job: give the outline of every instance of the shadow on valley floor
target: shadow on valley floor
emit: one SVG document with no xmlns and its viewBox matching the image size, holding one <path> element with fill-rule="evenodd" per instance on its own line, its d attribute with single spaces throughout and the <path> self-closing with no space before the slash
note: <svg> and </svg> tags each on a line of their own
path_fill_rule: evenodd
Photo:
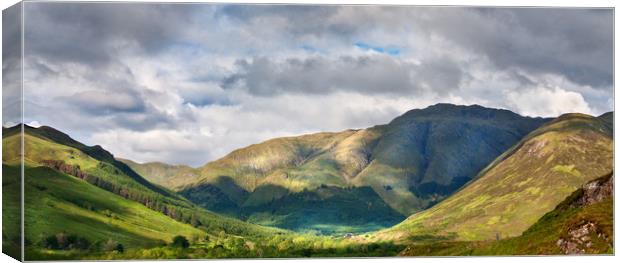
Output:
<svg viewBox="0 0 620 263">
<path fill-rule="evenodd" d="M 305 189 L 299 192 L 292 192 L 281 186 L 270 184 L 262 185 L 250 193 L 237 186 L 230 178 L 221 176 L 214 183 L 204 184 L 199 187 L 181 191 L 181 194 L 196 203 L 212 211 L 236 217 L 251 223 L 287 229 L 302 232 L 311 232 L 324 235 L 369 232 L 394 225 L 405 219 L 403 215 L 394 210 L 381 199 L 371 187 L 349 187 L 345 188 L 333 186 L 322 185 L 316 189 L 309 190 Z M 223 189 L 237 191 L 242 198 L 236 202 L 227 197 Z"/>
</svg>

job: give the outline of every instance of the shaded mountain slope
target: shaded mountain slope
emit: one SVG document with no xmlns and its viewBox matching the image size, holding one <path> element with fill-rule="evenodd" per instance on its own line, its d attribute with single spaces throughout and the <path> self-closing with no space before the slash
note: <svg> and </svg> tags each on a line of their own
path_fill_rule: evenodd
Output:
<svg viewBox="0 0 620 263">
<path fill-rule="evenodd" d="M 490 255 L 541 255 L 574 254 L 613 254 L 613 175 L 610 174 L 589 182 L 575 191 L 563 201 L 552 211 L 546 214 L 520 236 L 493 241 L 469 242 L 423 242 L 409 246 L 400 255 L 405 256 Z"/>
<path fill-rule="evenodd" d="M 506 110 L 489 109 L 479 106 L 459 106 L 447 104 L 439 104 L 425 109 L 417 109 L 408 112 L 389 123 L 372 153 L 372 162 L 355 178 L 358 184 L 371 186 L 393 207 L 407 215 L 428 207 L 448 196 L 472 178 L 491 161 L 531 131 L 548 120 L 539 118 L 534 119 L 523 117 Z"/>
<path fill-rule="evenodd" d="M 456 193 L 440 203 L 429 209 L 413 215 L 403 222 L 389 229 L 378 232 L 374 237 L 381 239 L 415 240 L 417 236 L 430 235 L 459 240 L 483 240 L 494 239 L 497 235 L 507 237 L 519 235 L 546 213 L 552 210 L 558 204 L 584 183 L 610 173 L 613 169 L 613 132 L 603 119 L 582 114 L 565 114 L 534 131 L 499 157 L 486 168 L 473 180 Z"/>
</svg>

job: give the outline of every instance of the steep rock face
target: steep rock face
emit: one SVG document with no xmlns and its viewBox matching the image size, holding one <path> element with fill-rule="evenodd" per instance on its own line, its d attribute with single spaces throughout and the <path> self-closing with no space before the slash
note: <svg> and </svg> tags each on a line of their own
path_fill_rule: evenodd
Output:
<svg viewBox="0 0 620 263">
<path fill-rule="evenodd" d="M 613 170 L 613 149 L 612 132 L 604 120 L 583 114 L 566 114 L 535 130 L 485 168 L 477 177 L 456 193 L 440 203 L 429 209 L 414 215 L 395 227 L 378 233 L 376 237 L 404 239 L 412 236 L 429 234 L 444 236 L 460 240 L 486 240 L 493 239 L 497 236 L 515 236 L 520 234 L 584 183 L 609 173 Z"/>
<path fill-rule="evenodd" d="M 359 130 L 348 130 L 334 133 L 328 132 L 292 137 L 278 138 L 236 150 L 222 158 L 197 169 L 198 177 L 172 187 L 190 199 L 207 207 L 223 207 L 218 202 L 227 203 L 234 202 L 235 209 L 261 207 L 289 195 L 306 191 L 316 191 L 323 186 L 338 187 L 343 189 L 369 187 L 377 194 L 378 198 L 392 209 L 405 216 L 429 207 L 447 197 L 470 180 L 490 162 L 534 129 L 545 123 L 548 119 L 523 117 L 506 110 L 491 109 L 478 106 L 461 106 L 446 104 L 439 104 L 423 109 L 410 111 L 387 124 Z M 263 186 L 276 186 L 286 191 L 265 191 Z M 227 184 L 221 184 L 221 178 L 226 178 Z M 240 194 L 239 188 L 243 189 L 246 194 Z"/>
</svg>

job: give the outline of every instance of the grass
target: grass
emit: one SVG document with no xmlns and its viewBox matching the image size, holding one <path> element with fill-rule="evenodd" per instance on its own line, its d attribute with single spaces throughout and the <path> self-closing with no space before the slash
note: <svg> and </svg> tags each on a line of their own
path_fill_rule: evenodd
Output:
<svg viewBox="0 0 620 263">
<path fill-rule="evenodd" d="M 181 223 L 132 201 L 125 199 L 73 177 L 45 167 L 30 167 L 26 166 L 26 187 L 27 197 L 25 205 L 26 213 L 26 260 L 97 259 L 156 259 L 246 257 L 366 256 L 379 256 L 396 255 L 403 247 L 392 243 L 370 244 L 361 244 L 355 241 L 336 237 L 320 236 L 309 234 L 287 234 L 259 237 L 244 237 L 229 235 L 224 232 L 215 234 Z M 78 234 L 93 243 L 105 241 L 111 239 L 124 245 L 125 249 L 124 253 L 95 250 L 53 250 L 40 248 L 37 244 L 44 236 L 61 232 Z M 18 194 L 19 189 L 15 187 L 19 180 L 19 167 L 3 165 L 4 193 L 10 195 Z M 177 235 L 195 237 L 189 249 L 177 249 L 164 245 Z M 18 232 L 5 228 L 3 233 L 8 236 L 17 236 Z M 17 208 L 13 205 L 5 206 L 4 214 Z M 206 235 L 210 241 L 202 241 Z"/>
<path fill-rule="evenodd" d="M 11 167 L 3 165 L 2 168 L 2 182 L 3 186 L 2 197 L 2 252 L 16 259 L 20 259 L 21 257 L 21 196 L 20 192 L 21 184 L 19 167 Z"/>
<path fill-rule="evenodd" d="M 49 136 L 55 140 L 43 136 L 31 128 L 27 129 L 24 137 L 26 194 L 25 207 L 26 242 L 28 254 L 26 259 L 36 259 L 39 255 L 44 258 L 69 257 L 74 254 L 68 251 L 48 251 L 38 244 L 45 237 L 59 233 L 74 234 L 87 240 L 92 244 L 110 239 L 123 244 L 127 249 L 157 246 L 169 241 L 174 235 L 195 236 L 218 235 L 218 236 L 241 235 L 250 238 L 254 238 L 286 232 L 277 229 L 257 226 L 236 219 L 224 217 L 205 210 L 193 204 L 177 194 L 150 184 L 136 174 L 115 162 L 111 154 L 100 148 L 84 146 L 68 138 L 48 130 L 44 135 Z M 18 133 L 7 132 L 3 138 L 3 191 L 6 197 L 19 197 L 19 150 L 20 137 Z M 8 198 L 3 198 L 4 232 L 5 240 L 13 240 L 17 242 L 5 242 L 4 251 L 14 251 L 19 239 L 19 227 L 8 227 L 12 225 L 18 225 L 19 201 Z M 84 174 L 88 174 L 89 178 L 79 179 L 77 175 L 60 172 L 60 168 L 48 165 L 48 161 L 55 161 L 79 170 Z M 88 153 L 81 150 L 73 147 L 85 148 Z M 69 145 L 59 144 L 67 141 Z"/>
<path fill-rule="evenodd" d="M 25 202 L 25 238 L 30 246 L 35 245 L 43 236 L 63 232 L 78 234 L 92 242 L 101 241 L 112 239 L 123 244 L 128 248 L 151 247 L 170 241 L 175 234 L 180 234 L 188 236 L 196 235 L 205 236 L 206 232 L 176 221 L 160 213 L 151 210 L 137 203 L 125 199 L 80 180 L 45 167 L 26 167 L 25 186 L 26 197 Z M 4 193 L 8 195 L 19 195 L 19 188 L 15 187 L 19 182 L 19 167 L 11 166 L 3 166 Z M 3 206 L 5 210 L 3 214 L 17 209 L 13 203 Z M 11 231 L 20 230 L 12 228 L 4 228 L 8 236 L 15 236 L 20 234 Z M 25 259 L 36 259 L 27 254 Z"/>
</svg>

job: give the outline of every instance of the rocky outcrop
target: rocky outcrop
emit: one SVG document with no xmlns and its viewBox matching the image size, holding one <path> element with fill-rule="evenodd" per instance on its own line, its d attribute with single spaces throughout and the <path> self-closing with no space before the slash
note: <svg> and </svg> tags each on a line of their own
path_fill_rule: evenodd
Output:
<svg viewBox="0 0 620 263">
<path fill-rule="evenodd" d="M 613 184 L 614 182 L 613 175 L 610 175 L 603 178 L 590 182 L 586 184 L 582 187 L 582 195 L 577 199 L 573 202 L 572 207 L 578 207 L 592 204 L 597 203 L 613 195 Z"/>
<path fill-rule="evenodd" d="M 557 240 L 556 244 L 564 254 L 584 254 L 593 244 L 593 240 L 602 240 L 610 245 L 612 244 L 611 238 L 604 234 L 597 222 L 593 221 L 581 221 L 576 227 L 572 227 L 567 230 L 567 234 L 563 237 Z M 573 208 L 591 205 L 613 197 L 613 174 L 591 181 L 578 190 L 577 195 L 568 206 Z"/>
<path fill-rule="evenodd" d="M 568 238 L 560 238 L 556 243 L 565 254 L 584 254 L 588 248 L 592 247 L 594 238 L 602 239 L 607 242 L 609 242 L 609 239 L 599 228 L 596 222 L 583 222 L 580 226 L 568 230 Z"/>
</svg>

